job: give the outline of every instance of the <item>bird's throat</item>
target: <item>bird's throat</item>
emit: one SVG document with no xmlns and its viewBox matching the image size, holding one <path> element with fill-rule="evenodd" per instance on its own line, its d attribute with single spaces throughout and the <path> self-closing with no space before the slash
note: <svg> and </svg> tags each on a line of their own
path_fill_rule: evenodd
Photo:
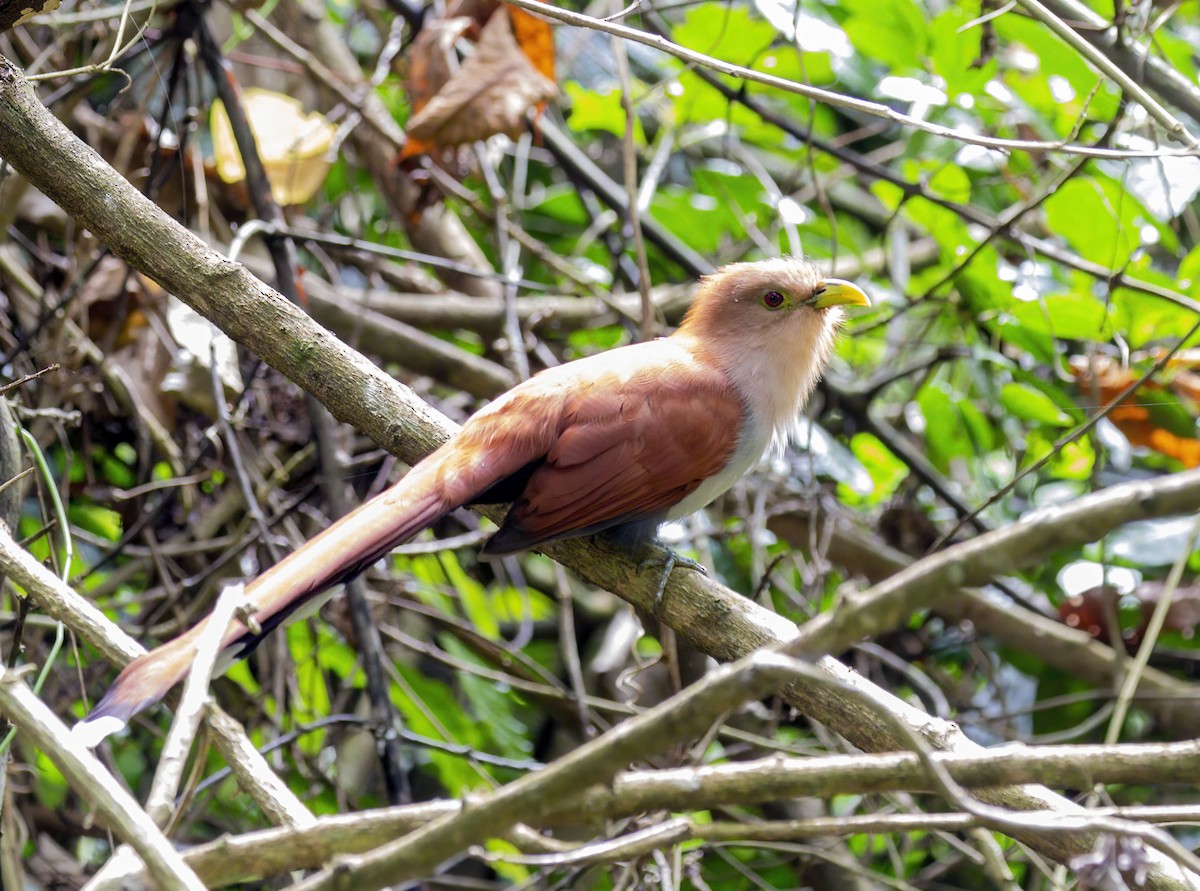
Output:
<svg viewBox="0 0 1200 891">
<path fill-rule="evenodd" d="M 720 367 L 747 410 L 747 432 L 760 431 L 754 439 L 762 438 L 762 444 L 755 461 L 772 442 L 783 442 L 792 433 L 799 415 L 831 357 L 838 330 L 844 318 L 842 309 L 834 308 L 822 312 L 816 317 L 785 319 L 759 336 L 719 340 L 691 338 L 688 345 L 700 362 L 710 363 Z"/>
</svg>

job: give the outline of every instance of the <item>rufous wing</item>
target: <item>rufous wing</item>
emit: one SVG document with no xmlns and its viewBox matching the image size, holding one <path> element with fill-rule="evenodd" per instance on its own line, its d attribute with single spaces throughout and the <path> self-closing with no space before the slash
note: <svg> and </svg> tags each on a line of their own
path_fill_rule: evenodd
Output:
<svg viewBox="0 0 1200 891">
<path fill-rule="evenodd" d="M 604 378 L 573 392 L 564 405 L 556 441 L 533 472 L 498 533 L 485 545 L 485 554 L 504 554 L 524 550 L 552 540 L 600 531 L 625 523 L 657 519 L 725 467 L 735 453 L 746 410 L 722 376 L 711 371 L 677 365 L 664 368 L 657 375 L 636 377 L 618 387 Z"/>
</svg>

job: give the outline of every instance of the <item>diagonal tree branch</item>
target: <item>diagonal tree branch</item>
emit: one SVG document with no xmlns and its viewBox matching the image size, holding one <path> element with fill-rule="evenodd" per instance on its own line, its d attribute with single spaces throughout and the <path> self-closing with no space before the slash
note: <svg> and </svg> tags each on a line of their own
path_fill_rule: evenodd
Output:
<svg viewBox="0 0 1200 891">
<path fill-rule="evenodd" d="M 964 587 L 975 587 L 1035 563 L 1049 553 L 1099 539 L 1121 525 L 1155 516 L 1181 514 L 1200 510 L 1200 468 L 1155 479 L 1112 486 L 1062 505 L 1042 508 L 1009 525 L 928 556 L 827 613 L 820 614 L 802 626 L 798 637 L 786 648 L 789 652 L 811 656 L 842 653 L 860 639 L 871 639 L 901 626 L 915 611 L 935 605 Z"/>
<path fill-rule="evenodd" d="M 1177 141 L 1195 149 L 1200 144 L 1186 127 L 1155 99 L 1124 69 L 1116 64 L 1094 44 L 1083 39 L 1080 34 L 1050 9 L 1037 0 L 1017 0 L 1030 14 L 1040 21 L 1074 49 L 1094 67 L 1117 84 Z"/>
<path fill-rule="evenodd" d="M 1200 88 L 1162 58 L 1135 44 L 1122 41 L 1112 23 L 1078 0 L 1042 0 L 1043 6 L 1062 19 L 1074 24 L 1074 31 L 1082 40 L 1104 52 L 1109 59 L 1137 83 L 1144 83 L 1164 100 L 1190 116 L 1195 122 L 1200 122 Z"/>
</svg>

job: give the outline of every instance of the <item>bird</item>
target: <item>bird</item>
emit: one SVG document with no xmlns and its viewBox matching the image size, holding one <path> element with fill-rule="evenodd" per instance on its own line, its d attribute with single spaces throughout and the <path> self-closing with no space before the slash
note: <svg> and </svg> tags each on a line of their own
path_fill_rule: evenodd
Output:
<svg viewBox="0 0 1200 891">
<path fill-rule="evenodd" d="M 222 655 L 228 660 L 244 657 L 273 629 L 323 592 L 355 576 L 453 510 L 463 506 L 512 503 L 504 520 L 482 549 L 483 556 L 505 556 L 565 538 L 603 533 L 634 548 L 642 567 L 655 561 L 663 567 L 657 600 L 679 558 L 656 541 L 662 522 L 682 518 L 712 502 L 755 466 L 771 445 L 784 441 L 830 359 L 847 306 L 870 306 L 866 292 L 851 282 L 822 276 L 813 261 L 785 257 L 729 264 L 702 278 L 682 323 L 671 335 L 606 351 L 542 370 L 477 411 L 447 442 L 411 468 L 397 483 L 339 520 L 245 586 L 248 609 L 223 634 Z M 207 618 L 191 630 L 130 662 L 79 728 L 84 739 L 97 740 L 125 726 L 133 716 L 160 700 L 188 671 Z"/>
</svg>

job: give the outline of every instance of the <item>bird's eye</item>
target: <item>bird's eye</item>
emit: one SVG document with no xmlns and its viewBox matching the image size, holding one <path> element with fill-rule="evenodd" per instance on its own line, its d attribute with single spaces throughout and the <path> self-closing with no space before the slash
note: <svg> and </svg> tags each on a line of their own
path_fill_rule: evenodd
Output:
<svg viewBox="0 0 1200 891">
<path fill-rule="evenodd" d="M 775 290 L 771 290 L 764 293 L 762 297 L 762 301 L 765 306 L 770 309 L 776 309 L 782 306 L 785 301 L 785 296 L 780 292 Z"/>
</svg>

